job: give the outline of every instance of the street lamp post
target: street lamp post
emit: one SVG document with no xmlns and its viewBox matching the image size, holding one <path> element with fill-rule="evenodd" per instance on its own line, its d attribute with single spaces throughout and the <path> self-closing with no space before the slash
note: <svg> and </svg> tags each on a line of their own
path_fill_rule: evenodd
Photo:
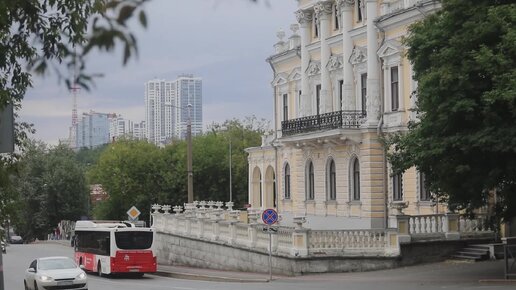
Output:
<svg viewBox="0 0 516 290">
<path fill-rule="evenodd" d="M 229 192 L 230 196 L 229 197 L 229 201 L 232 202 L 232 147 L 231 136 L 229 136 Z"/>
<path fill-rule="evenodd" d="M 192 158 L 192 142 L 191 121 L 191 110 L 192 106 L 193 105 L 189 104 L 187 106 L 188 110 L 187 131 L 187 167 L 188 189 L 188 203 L 193 203 L 193 179 Z"/>
</svg>

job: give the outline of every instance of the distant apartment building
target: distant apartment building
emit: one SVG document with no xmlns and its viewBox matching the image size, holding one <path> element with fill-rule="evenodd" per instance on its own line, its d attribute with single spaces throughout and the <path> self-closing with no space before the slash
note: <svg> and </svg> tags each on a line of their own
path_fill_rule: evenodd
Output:
<svg viewBox="0 0 516 290">
<path fill-rule="evenodd" d="M 146 123 L 145 121 L 141 121 L 143 122 L 133 124 L 133 138 L 137 139 L 138 140 L 142 140 L 146 139 Z"/>
<path fill-rule="evenodd" d="M 112 142 L 117 140 L 120 138 L 124 137 L 129 138 L 133 138 L 134 126 L 133 122 L 130 120 L 124 118 L 120 115 L 112 114 L 114 115 L 110 118 L 109 139 Z"/>
<path fill-rule="evenodd" d="M 173 130 L 175 123 L 175 119 L 173 116 L 173 107 L 175 95 L 175 86 L 174 82 L 156 79 L 150 81 L 145 84 L 145 113 L 146 135 L 147 140 L 151 143 L 157 144 L 164 143 L 173 138 Z"/>
<path fill-rule="evenodd" d="M 176 118 L 175 125 L 175 136 L 181 139 L 185 139 L 187 130 L 188 118 L 191 117 L 192 133 L 193 137 L 202 133 L 203 120 L 202 117 L 202 78 L 196 78 L 190 74 L 184 74 L 179 76 L 176 82 L 175 114 Z M 188 105 L 192 105 L 190 109 L 187 109 Z"/>
<path fill-rule="evenodd" d="M 112 114 L 94 112 L 93 110 L 88 113 L 83 113 L 79 119 L 77 125 L 76 148 L 93 148 L 110 142 L 109 135 L 109 127 L 110 129 L 109 119 Z"/>
<path fill-rule="evenodd" d="M 170 143 L 174 139 L 184 139 L 186 135 L 187 124 L 190 117 L 192 128 L 192 134 L 195 135 L 202 133 L 202 80 L 191 75 L 181 75 L 175 81 L 170 81 L 155 79 L 145 83 L 145 137 L 149 142 L 157 145 Z M 187 108 L 190 103 L 190 109 Z"/>
</svg>

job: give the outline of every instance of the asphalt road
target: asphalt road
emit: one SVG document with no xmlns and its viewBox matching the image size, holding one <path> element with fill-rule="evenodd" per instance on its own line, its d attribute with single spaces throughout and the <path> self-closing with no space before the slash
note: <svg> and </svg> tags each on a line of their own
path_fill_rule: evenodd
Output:
<svg viewBox="0 0 516 290">
<path fill-rule="evenodd" d="M 445 289 L 449 290 L 470 289 L 491 289 L 495 290 L 516 289 L 516 284 L 480 283 L 479 280 L 499 277 L 503 277 L 503 261 L 496 262 L 466 263 L 439 263 L 382 271 L 358 273 L 347 273 L 312 275 L 297 277 L 278 277 L 270 283 L 246 283 L 195 281 L 177 279 L 148 275 L 140 279 L 122 278 L 101 278 L 93 274 L 88 274 L 90 290 L 161 290 L 165 289 L 176 290 L 237 290 L 282 289 L 286 290 L 315 289 L 372 290 L 378 289 L 387 290 L 406 290 L 419 289 L 424 290 Z M 25 245 L 10 245 L 7 250 L 7 254 L 3 256 L 4 270 L 5 290 L 23 290 L 24 271 L 34 258 L 44 256 L 73 256 L 72 248 L 58 244 L 45 243 Z"/>
</svg>

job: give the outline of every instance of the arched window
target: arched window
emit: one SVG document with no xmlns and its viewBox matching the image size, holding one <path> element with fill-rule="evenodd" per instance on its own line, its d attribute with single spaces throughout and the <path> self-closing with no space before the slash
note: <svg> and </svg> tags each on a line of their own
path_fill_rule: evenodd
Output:
<svg viewBox="0 0 516 290">
<path fill-rule="evenodd" d="M 290 167 L 288 163 L 285 165 L 284 172 L 284 198 L 286 199 L 290 199 L 291 197 L 291 193 L 290 174 Z"/>
<path fill-rule="evenodd" d="M 350 177 L 351 183 L 351 187 L 350 187 L 352 195 L 352 200 L 360 200 L 360 164 L 358 158 L 355 158 L 352 165 L 351 175 Z"/>
<path fill-rule="evenodd" d="M 326 177 L 327 183 L 326 189 L 327 193 L 327 198 L 330 200 L 336 200 L 336 172 L 335 163 L 333 159 L 330 159 L 327 166 L 327 174 L 326 172 L 327 179 Z"/>
<path fill-rule="evenodd" d="M 315 192 L 314 172 L 314 167 L 312 161 L 309 161 L 307 165 L 305 175 L 306 195 L 306 199 L 309 200 L 314 200 Z"/>
</svg>

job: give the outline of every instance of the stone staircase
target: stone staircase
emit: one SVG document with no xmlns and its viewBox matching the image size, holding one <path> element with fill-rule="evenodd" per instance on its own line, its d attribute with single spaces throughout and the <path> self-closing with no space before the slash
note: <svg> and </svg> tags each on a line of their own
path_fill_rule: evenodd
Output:
<svg viewBox="0 0 516 290">
<path fill-rule="evenodd" d="M 453 259 L 462 260 L 475 261 L 479 261 L 486 260 L 490 258 L 490 246 L 487 244 L 472 244 L 474 245 L 469 245 L 466 247 L 458 251 L 450 257 Z"/>
</svg>

